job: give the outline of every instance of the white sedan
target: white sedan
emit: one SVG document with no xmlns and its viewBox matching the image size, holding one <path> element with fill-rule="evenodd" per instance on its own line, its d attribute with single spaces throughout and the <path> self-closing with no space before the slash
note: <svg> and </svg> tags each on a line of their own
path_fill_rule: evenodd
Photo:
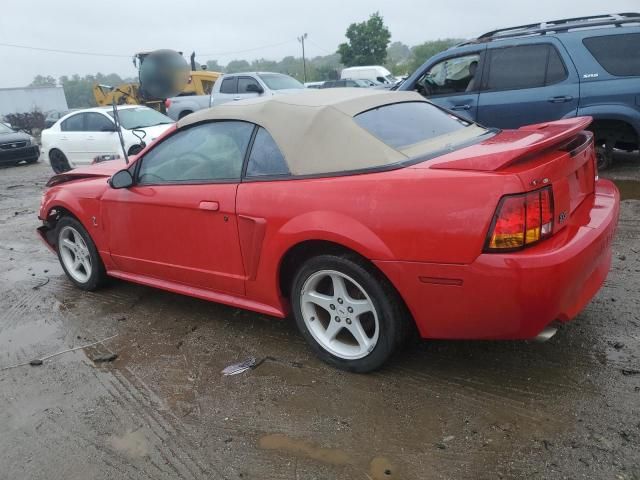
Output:
<svg viewBox="0 0 640 480">
<path fill-rule="evenodd" d="M 99 107 L 71 112 L 59 120 L 50 128 L 42 131 L 42 147 L 45 161 L 50 164 L 55 173 L 59 173 L 69 170 L 77 166 L 91 164 L 96 160 L 119 156 L 123 158 L 123 153 L 115 126 L 112 107 Z M 117 106 L 127 155 L 134 155 L 142 149 L 142 142 L 149 144 L 169 128 L 174 123 L 172 119 L 161 113 L 148 107 L 136 105 Z"/>
</svg>

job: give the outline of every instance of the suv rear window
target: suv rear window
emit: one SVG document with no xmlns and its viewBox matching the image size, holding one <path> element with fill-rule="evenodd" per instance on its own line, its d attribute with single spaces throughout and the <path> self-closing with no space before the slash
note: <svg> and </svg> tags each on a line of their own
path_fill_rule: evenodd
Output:
<svg viewBox="0 0 640 480">
<path fill-rule="evenodd" d="M 427 102 L 406 102 L 387 105 L 363 112 L 354 117 L 355 122 L 360 126 L 389 146 L 398 150 L 404 149 L 413 145 L 425 142 L 466 129 L 474 124 L 446 112 Z M 475 135 L 479 132 L 474 127 Z M 485 129 L 477 128 L 484 133 Z"/>
<path fill-rule="evenodd" d="M 609 35 L 603 36 L 591 37 L 583 39 L 583 43 L 600 65 L 609 73 L 616 76 L 640 76 L 640 33 L 631 33 L 629 34 Z"/>
</svg>

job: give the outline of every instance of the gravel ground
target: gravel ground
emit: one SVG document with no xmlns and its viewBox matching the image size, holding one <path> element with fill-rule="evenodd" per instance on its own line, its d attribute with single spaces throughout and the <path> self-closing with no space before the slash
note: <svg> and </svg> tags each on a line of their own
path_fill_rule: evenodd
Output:
<svg viewBox="0 0 640 480">
<path fill-rule="evenodd" d="M 637 156 L 622 156 L 608 175 L 616 179 L 624 196 L 611 273 L 601 291 L 581 315 L 547 343 L 503 342 L 426 342 L 410 346 L 383 371 L 368 375 L 347 374 L 324 365 L 312 356 L 290 320 L 284 321 L 122 282 L 90 294 L 76 289 L 65 278 L 56 258 L 39 242 L 34 231 L 40 194 L 50 171 L 45 164 L 0 169 L 0 368 L 118 335 L 102 344 L 46 359 L 41 366 L 23 366 L 0 371 L 0 479 L 164 479 L 422 479 L 575 478 L 640 479 L 640 171 Z M 219 374 L 226 365 L 251 356 L 268 359 L 257 368 L 231 378 Z M 94 357 L 117 352 L 114 362 L 94 363 Z"/>
</svg>

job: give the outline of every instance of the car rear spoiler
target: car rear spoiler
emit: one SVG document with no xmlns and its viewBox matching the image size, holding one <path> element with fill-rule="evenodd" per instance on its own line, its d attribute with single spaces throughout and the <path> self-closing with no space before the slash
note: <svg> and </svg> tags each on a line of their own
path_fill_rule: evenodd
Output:
<svg viewBox="0 0 640 480">
<path fill-rule="evenodd" d="M 489 140 L 473 146 L 473 156 L 469 157 L 467 152 L 463 149 L 445 155 L 442 162 L 433 163 L 429 168 L 436 169 L 446 169 L 484 171 L 496 171 L 507 167 L 519 161 L 569 142 L 592 122 L 592 117 L 584 116 L 524 126 L 515 130 L 504 130 Z"/>
</svg>

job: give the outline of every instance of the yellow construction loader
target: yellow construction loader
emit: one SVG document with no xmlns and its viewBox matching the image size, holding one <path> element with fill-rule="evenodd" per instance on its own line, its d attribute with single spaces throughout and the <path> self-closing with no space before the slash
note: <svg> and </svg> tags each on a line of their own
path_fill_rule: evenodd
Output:
<svg viewBox="0 0 640 480">
<path fill-rule="evenodd" d="M 140 88 L 139 83 L 126 83 L 115 86 L 102 85 L 96 83 L 93 87 L 93 92 L 96 103 L 100 106 L 112 105 L 114 101 L 117 105 L 134 104 L 146 105 L 159 111 L 164 112 L 165 108 L 164 98 L 154 98 L 147 95 Z M 182 91 L 178 96 L 201 95 L 209 95 L 215 82 L 222 73 L 211 71 L 207 71 L 205 66 L 198 69 L 195 62 L 195 53 L 191 54 L 191 69 L 189 79 Z M 134 64 L 138 69 L 150 52 L 142 52 L 136 54 L 133 58 Z"/>
</svg>

